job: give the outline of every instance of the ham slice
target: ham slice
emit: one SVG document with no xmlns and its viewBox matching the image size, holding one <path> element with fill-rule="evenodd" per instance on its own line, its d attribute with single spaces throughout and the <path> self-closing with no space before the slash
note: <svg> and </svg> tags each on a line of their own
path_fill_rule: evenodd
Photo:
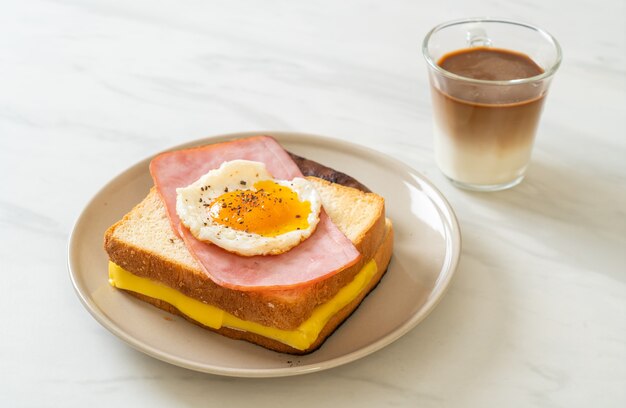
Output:
<svg viewBox="0 0 626 408">
<path fill-rule="evenodd" d="M 315 232 L 306 240 L 291 250 L 279 255 L 245 257 L 225 251 L 217 246 L 197 240 L 181 222 L 176 212 L 176 188 L 188 186 L 209 171 L 218 168 L 223 162 L 238 159 L 242 159 L 263 162 L 271 174 L 277 179 L 291 180 L 295 177 L 302 177 L 302 173 L 286 151 L 272 138 L 266 136 L 255 137 L 171 152 L 164 153 L 153 159 L 150 165 L 150 171 L 156 187 L 165 205 L 173 229 L 184 241 L 191 254 L 198 260 L 207 275 L 218 285 L 243 291 L 262 290 L 279 290 L 304 286 L 329 277 L 359 261 L 360 254 L 353 244 L 334 224 L 323 210 L 320 214 L 320 221 Z"/>
</svg>

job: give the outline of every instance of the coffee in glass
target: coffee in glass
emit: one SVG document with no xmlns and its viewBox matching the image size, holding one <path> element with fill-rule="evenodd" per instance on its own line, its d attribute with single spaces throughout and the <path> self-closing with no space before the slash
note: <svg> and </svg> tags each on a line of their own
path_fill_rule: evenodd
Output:
<svg viewBox="0 0 626 408">
<path fill-rule="evenodd" d="M 435 128 L 434 147 L 437 164 L 444 174 L 458 186 L 479 191 L 495 191 L 512 187 L 522 181 L 529 162 L 540 116 L 550 81 L 560 62 L 561 56 L 559 46 L 551 36 L 537 28 L 519 23 L 497 20 L 473 19 L 443 24 L 432 30 L 425 39 L 423 51 L 428 62 Z"/>
</svg>

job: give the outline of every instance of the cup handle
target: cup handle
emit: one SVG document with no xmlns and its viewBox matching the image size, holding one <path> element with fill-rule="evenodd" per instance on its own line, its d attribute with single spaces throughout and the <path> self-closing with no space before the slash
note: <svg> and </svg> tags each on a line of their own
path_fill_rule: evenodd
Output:
<svg viewBox="0 0 626 408">
<path fill-rule="evenodd" d="M 469 48 L 476 47 L 488 47 L 492 46 L 492 42 L 484 29 L 480 27 L 475 27 L 467 31 L 466 36 L 467 44 Z"/>
</svg>

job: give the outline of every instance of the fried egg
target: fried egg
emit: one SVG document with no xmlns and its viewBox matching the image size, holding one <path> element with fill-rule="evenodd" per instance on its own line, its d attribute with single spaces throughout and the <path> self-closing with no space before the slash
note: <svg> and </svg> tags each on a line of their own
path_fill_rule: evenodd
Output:
<svg viewBox="0 0 626 408">
<path fill-rule="evenodd" d="M 288 251 L 310 236 L 315 230 L 319 221 L 321 206 L 320 196 L 311 183 L 303 178 L 295 178 L 289 181 L 274 179 L 263 163 L 244 160 L 234 160 L 223 163 L 218 169 L 212 170 L 187 187 L 177 189 L 176 211 L 181 221 L 198 240 L 214 244 L 226 250 L 243 256 L 266 255 L 275 255 Z"/>
</svg>

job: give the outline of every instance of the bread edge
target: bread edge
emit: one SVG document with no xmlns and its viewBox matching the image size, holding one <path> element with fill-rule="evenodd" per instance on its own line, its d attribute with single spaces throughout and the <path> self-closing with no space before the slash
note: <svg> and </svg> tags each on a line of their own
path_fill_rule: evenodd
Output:
<svg viewBox="0 0 626 408">
<path fill-rule="evenodd" d="M 354 300 L 344 307 L 331 318 L 321 331 L 317 339 L 306 350 L 299 350 L 278 341 L 253 333 L 223 327 L 219 329 L 210 328 L 185 315 L 172 305 L 166 302 L 151 297 L 127 290 L 124 291 L 137 298 L 167 312 L 181 316 L 192 323 L 204 328 L 232 339 L 243 340 L 271 350 L 287 354 L 302 355 L 308 354 L 318 349 L 351 314 L 355 311 L 365 298 L 379 283 L 387 271 L 392 254 L 394 237 L 393 223 L 386 217 L 385 222 L 386 231 L 382 242 L 372 258 L 376 261 L 378 271 L 365 288 Z"/>
<path fill-rule="evenodd" d="M 313 309 L 331 298 L 339 289 L 352 280 L 374 253 L 384 238 L 386 223 L 384 201 L 380 212 L 354 244 L 363 256 L 361 260 L 354 265 L 344 269 L 329 277 L 302 288 L 277 290 L 243 292 L 223 287 L 216 284 L 199 269 L 193 269 L 164 257 L 160 254 L 144 250 L 120 239 L 115 236 L 115 230 L 130 218 L 134 212 L 141 211 L 142 205 L 150 194 L 157 194 L 152 188 L 150 193 L 120 220 L 107 229 L 105 233 L 104 246 L 110 260 L 137 276 L 157 280 L 195 299 L 214 305 L 242 319 L 289 330 L 295 328 L 311 314 Z M 290 304 L 282 304 L 274 297 L 289 293 L 297 293 L 296 300 Z M 208 291 L 218 291 L 220 300 L 230 299 L 230 301 L 215 302 L 200 297 Z M 282 321 L 270 321 L 267 316 L 276 316 L 276 307 L 286 309 L 280 314 Z M 187 280 L 182 288 L 169 281 L 181 276 Z M 241 301 L 247 303 L 252 307 L 243 309 L 239 307 Z M 307 299 L 305 303 L 297 299 L 301 297 Z M 332 184 L 326 180 L 320 179 L 324 183 Z"/>
</svg>

